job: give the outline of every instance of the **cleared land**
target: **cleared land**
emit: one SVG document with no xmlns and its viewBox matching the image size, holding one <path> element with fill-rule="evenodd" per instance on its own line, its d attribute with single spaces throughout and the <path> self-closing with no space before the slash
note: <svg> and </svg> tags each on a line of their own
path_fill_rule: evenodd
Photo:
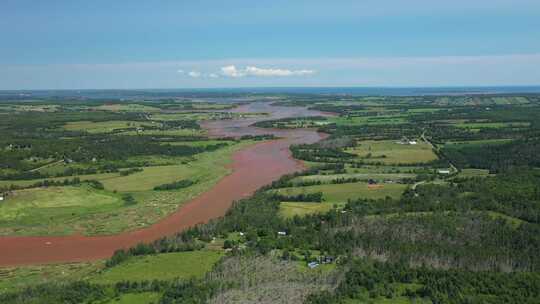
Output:
<svg viewBox="0 0 540 304">
<path fill-rule="evenodd" d="M 161 296 L 162 295 L 158 293 L 148 292 L 141 292 L 143 293 L 124 294 L 120 296 L 105 303 L 106 304 L 149 304 L 158 303 Z"/>
<path fill-rule="evenodd" d="M 416 144 L 401 144 L 391 140 L 383 140 L 379 141 L 369 140 L 367 141 L 361 141 L 353 148 L 348 148 L 344 151 L 357 155 L 362 158 L 365 162 L 370 163 L 397 164 L 412 164 L 429 162 L 437 159 L 436 155 L 429 144 L 418 140 Z"/>
<path fill-rule="evenodd" d="M 128 279 L 133 281 L 152 280 L 168 280 L 178 278 L 184 279 L 197 278 L 201 278 L 206 272 L 210 271 L 215 263 L 223 256 L 223 252 L 208 250 L 201 251 L 169 253 L 164 254 L 134 257 L 128 261 L 112 268 L 104 270 L 98 275 L 93 277 L 91 281 L 98 283 L 109 283 L 113 284 Z"/>
<path fill-rule="evenodd" d="M 150 122 L 128 121 L 107 121 L 103 122 L 81 121 L 77 121 L 75 122 L 69 122 L 65 124 L 63 128 L 69 131 L 85 131 L 89 133 L 107 133 L 120 130 L 142 127 L 156 126 Z"/>
<path fill-rule="evenodd" d="M 334 203 L 345 202 L 349 199 L 356 199 L 360 198 L 373 199 L 380 199 L 389 196 L 393 198 L 399 198 L 408 185 L 401 184 L 380 184 L 373 186 L 368 185 L 368 183 L 361 182 L 359 183 L 333 184 L 327 184 L 302 187 L 284 188 L 275 190 L 271 190 L 280 194 L 289 196 L 301 194 L 322 192 L 324 202 L 329 202 Z"/>
<path fill-rule="evenodd" d="M 124 176 L 119 173 L 108 173 L 74 176 L 69 178 L 78 177 L 82 180 L 97 180 L 104 185 L 106 191 L 93 189 L 89 187 L 60 187 L 38 188 L 14 191 L 0 206 L 0 235 L 60 235 L 79 233 L 90 235 L 101 234 L 110 234 L 143 227 L 150 225 L 177 209 L 179 205 L 193 198 L 209 189 L 231 170 L 225 166 L 231 161 L 232 152 L 253 143 L 246 141 L 211 152 L 202 153 L 190 158 L 189 163 L 173 165 L 142 167 L 143 171 Z M 153 191 L 153 187 L 186 179 L 193 180 L 195 184 L 186 188 L 169 191 Z M 0 186 L 13 184 L 23 186 L 27 186 L 43 180 L 0 181 Z M 137 204 L 126 206 L 120 197 L 124 194 L 132 194 Z M 181 163 L 181 158 L 165 158 L 156 156 L 154 162 Z M 66 177 L 48 179 L 62 182 Z"/>
<path fill-rule="evenodd" d="M 309 214 L 324 213 L 332 209 L 332 204 L 328 203 L 295 202 L 280 202 L 280 215 L 288 218 L 293 217 L 296 215 L 301 216 L 307 215 Z"/>
</svg>

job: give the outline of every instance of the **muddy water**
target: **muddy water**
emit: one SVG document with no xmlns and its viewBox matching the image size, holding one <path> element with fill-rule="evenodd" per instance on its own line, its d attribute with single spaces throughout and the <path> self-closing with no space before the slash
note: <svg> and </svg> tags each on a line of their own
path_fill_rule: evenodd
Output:
<svg viewBox="0 0 540 304">
<path fill-rule="evenodd" d="M 50 237 L 0 237 L 0 266 L 7 266 L 64 262 L 88 261 L 109 258 L 116 249 L 131 247 L 140 242 L 147 242 L 176 233 L 186 228 L 224 215 L 234 201 L 250 195 L 256 190 L 285 174 L 303 169 L 302 163 L 291 158 L 288 147 L 294 143 L 314 143 L 324 136 L 312 130 L 273 130 L 254 128 L 249 125 L 257 121 L 297 116 L 322 115 L 322 113 L 301 108 L 281 107 L 273 107 L 266 103 L 254 103 L 232 110 L 236 112 L 267 112 L 268 116 L 246 119 L 209 122 L 202 124 L 212 136 L 227 136 L 256 135 L 273 133 L 282 139 L 261 142 L 238 151 L 233 156 L 232 173 L 223 178 L 211 189 L 181 206 L 177 211 L 153 225 L 142 229 L 109 236 L 96 236 L 90 237 L 77 235 Z"/>
</svg>

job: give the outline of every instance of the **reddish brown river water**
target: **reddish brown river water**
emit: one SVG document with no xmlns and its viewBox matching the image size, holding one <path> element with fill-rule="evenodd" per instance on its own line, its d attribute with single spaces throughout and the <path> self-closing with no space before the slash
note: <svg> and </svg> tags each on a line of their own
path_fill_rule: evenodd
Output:
<svg viewBox="0 0 540 304">
<path fill-rule="evenodd" d="M 183 204 L 173 213 L 153 225 L 143 229 L 105 236 L 90 236 L 72 235 L 68 236 L 0 237 L 0 266 L 9 266 L 50 263 L 91 261 L 110 257 L 115 250 L 133 246 L 140 242 L 148 242 L 177 233 L 184 229 L 224 215 L 234 201 L 249 196 L 262 186 L 274 181 L 284 174 L 290 173 L 303 169 L 303 164 L 291 157 L 289 149 L 290 144 L 315 143 L 325 136 L 312 130 L 277 130 L 261 129 L 249 126 L 257 121 L 289 117 L 323 115 L 323 113 L 296 107 L 275 107 L 265 103 L 253 103 L 236 108 L 232 112 L 265 112 L 271 115 L 254 118 L 204 122 L 203 126 L 211 136 L 231 136 L 273 134 L 280 137 L 280 139 L 258 143 L 240 150 L 233 154 L 233 160 L 231 166 L 232 172 L 223 178 L 214 186 L 194 199 Z"/>
</svg>

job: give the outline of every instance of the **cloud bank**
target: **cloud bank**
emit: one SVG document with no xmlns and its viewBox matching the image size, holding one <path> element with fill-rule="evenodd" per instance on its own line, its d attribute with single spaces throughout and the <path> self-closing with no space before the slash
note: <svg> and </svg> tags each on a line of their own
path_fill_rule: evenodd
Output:
<svg viewBox="0 0 540 304">
<path fill-rule="evenodd" d="M 239 69 L 234 65 L 229 65 L 221 68 L 221 73 L 223 76 L 236 78 L 248 76 L 263 77 L 276 77 L 299 76 L 313 75 L 316 72 L 313 70 L 309 70 L 305 69 L 301 70 L 277 69 L 269 68 L 260 68 L 253 66 L 247 66 L 243 69 Z"/>
<path fill-rule="evenodd" d="M 238 58 L 207 60 L 87 64 L 9 65 L 0 65 L 0 89 L 114 89 L 155 88 L 248 87 L 273 86 L 485 86 L 508 85 L 540 85 L 540 53 L 480 56 L 435 56 L 413 57 L 362 57 L 306 58 Z"/>
</svg>

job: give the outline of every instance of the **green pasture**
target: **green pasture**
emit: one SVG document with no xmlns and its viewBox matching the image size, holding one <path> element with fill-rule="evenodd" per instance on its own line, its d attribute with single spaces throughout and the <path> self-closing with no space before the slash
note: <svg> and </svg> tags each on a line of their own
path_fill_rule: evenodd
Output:
<svg viewBox="0 0 540 304">
<path fill-rule="evenodd" d="M 503 144 L 508 143 L 512 141 L 512 139 L 487 139 L 483 140 L 479 140 L 461 141 L 451 141 L 447 142 L 444 144 L 445 148 L 450 147 L 454 145 L 484 145 L 491 144 L 489 145 Z"/>
<path fill-rule="evenodd" d="M 381 140 L 379 141 L 369 140 L 367 141 L 359 141 L 355 147 L 345 149 L 346 152 L 358 155 L 360 157 L 366 162 L 380 162 L 384 164 L 407 164 L 424 163 L 436 160 L 437 158 L 436 154 L 432 151 L 432 147 L 427 143 L 417 139 L 417 144 L 413 145 L 396 143 L 398 141 L 388 140 Z"/>
<path fill-rule="evenodd" d="M 137 131 L 134 130 L 122 132 L 116 134 L 127 135 L 146 135 L 167 136 L 200 136 L 205 135 L 206 131 L 201 129 L 169 129 L 165 130 L 149 129 L 145 129 Z"/>
<path fill-rule="evenodd" d="M 198 278 L 202 278 L 219 260 L 223 255 L 223 251 L 203 250 L 194 251 L 170 253 L 142 256 L 136 256 L 127 261 L 109 269 L 105 269 L 97 275 L 92 277 L 90 281 L 95 283 L 112 284 L 122 281 L 163 280 L 169 280 L 177 278 L 183 279 Z"/>
<path fill-rule="evenodd" d="M 108 173 L 77 176 L 82 180 L 99 180 L 104 186 L 106 190 L 97 190 L 86 187 L 55 187 L 18 190 L 0 205 L 0 235 L 63 235 L 77 232 L 88 235 L 97 235 L 110 234 L 144 227 L 152 224 L 176 210 L 178 206 L 209 189 L 231 170 L 225 166 L 230 162 L 233 152 L 253 142 L 245 141 L 216 151 L 201 153 L 192 158 L 187 162 L 170 165 L 143 167 L 143 171 L 122 177 L 119 173 Z M 170 191 L 152 191 L 155 186 L 173 182 L 184 179 L 189 179 L 197 183 L 189 187 Z M 41 180 L 26 180 L 22 181 L 0 181 L 0 186 L 17 185 L 29 185 Z M 128 192 L 135 198 L 136 204 L 126 206 L 120 196 Z M 51 178 L 62 181 L 66 178 Z M 46 197 L 46 203 L 39 204 Z M 54 204 L 52 208 L 49 204 Z"/>
<path fill-rule="evenodd" d="M 483 169 L 463 169 L 458 173 L 457 177 L 460 178 L 480 177 L 486 177 L 490 175 L 489 170 Z"/>
<path fill-rule="evenodd" d="M 312 175 L 296 177 L 291 181 L 296 182 L 305 182 L 314 181 L 329 182 L 333 180 L 342 179 L 355 178 L 365 180 L 373 179 L 378 180 L 399 180 L 407 178 L 415 178 L 417 174 L 399 173 L 350 173 L 346 174 L 339 174 L 317 175 Z"/>
<path fill-rule="evenodd" d="M 402 124 L 408 122 L 406 115 L 381 115 L 377 116 L 338 116 L 329 118 L 329 121 L 338 125 L 368 125 L 391 124 Z"/>
<path fill-rule="evenodd" d="M 280 205 L 279 212 L 281 216 L 288 218 L 294 217 L 295 215 L 302 216 L 310 214 L 325 213 L 331 210 L 333 206 L 331 203 L 321 202 L 323 203 L 309 202 L 281 202 Z"/>
<path fill-rule="evenodd" d="M 0 205 L 0 235 L 37 233 L 42 234 L 61 234 L 78 232 L 85 229 L 72 222 L 86 218 L 92 215 L 113 212 L 123 207 L 123 202 L 120 195 L 101 190 L 96 190 L 88 186 L 73 186 L 36 188 L 13 191 Z"/>
<path fill-rule="evenodd" d="M 488 128 L 492 129 L 505 128 L 525 128 L 530 126 L 530 122 L 470 122 L 466 121 L 468 122 L 463 122 L 455 124 L 455 126 L 460 128 L 475 129 L 484 129 Z"/>
<path fill-rule="evenodd" d="M 103 267 L 103 261 L 98 261 L 96 262 L 71 263 L 36 265 L 12 267 L 6 267 L 0 268 L 0 293 L 4 292 L 18 290 L 30 286 L 35 286 L 44 283 L 55 281 L 66 283 L 72 281 L 84 279 L 92 276 L 99 269 Z"/>
<path fill-rule="evenodd" d="M 91 109 L 104 111 L 121 112 L 145 112 L 149 113 L 162 111 L 161 110 L 160 108 L 145 105 L 130 103 L 118 103 L 116 104 L 107 104 L 94 107 Z"/>
<path fill-rule="evenodd" d="M 408 185 L 401 184 L 379 184 L 378 187 L 368 187 L 368 183 L 360 182 L 358 183 L 334 184 L 327 184 L 302 187 L 294 187 L 271 190 L 272 192 L 276 192 L 282 195 L 290 196 L 295 195 L 311 193 L 322 192 L 324 202 L 335 203 L 345 202 L 349 199 L 357 199 L 361 198 L 370 199 L 381 199 L 389 196 L 393 198 L 399 198 Z"/>
<path fill-rule="evenodd" d="M 144 292 L 140 293 L 133 293 L 123 294 L 103 304 L 155 304 L 159 303 L 159 298 L 160 300 L 161 295 L 160 293 L 150 292 Z"/>
<path fill-rule="evenodd" d="M 62 128 L 69 131 L 85 131 L 89 133 L 108 133 L 113 131 L 118 130 L 133 128 L 151 126 L 155 126 L 157 125 L 150 122 L 132 121 L 105 121 L 101 122 L 83 121 L 76 121 L 72 122 L 67 122 Z"/>
</svg>

